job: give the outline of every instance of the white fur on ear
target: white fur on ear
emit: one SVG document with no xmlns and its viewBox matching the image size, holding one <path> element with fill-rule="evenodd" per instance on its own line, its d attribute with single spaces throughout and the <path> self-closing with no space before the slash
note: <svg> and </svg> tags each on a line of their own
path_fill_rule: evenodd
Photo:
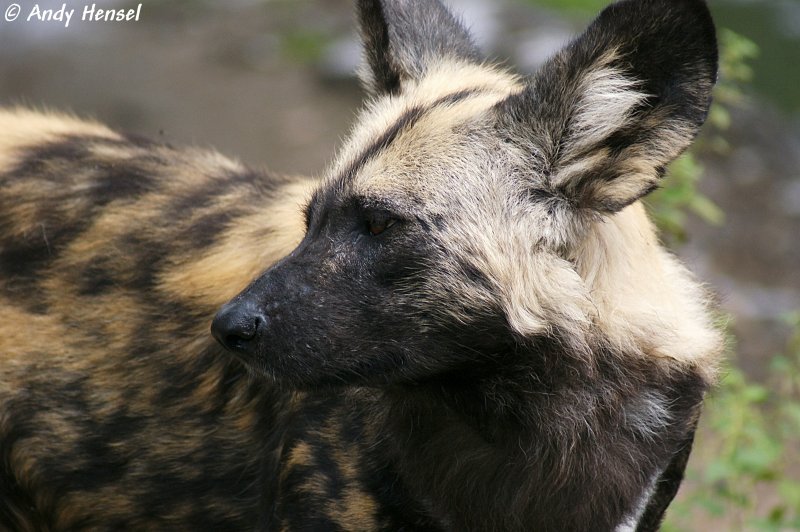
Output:
<svg viewBox="0 0 800 532">
<path fill-rule="evenodd" d="M 667 165 L 691 143 L 706 118 L 717 73 L 717 50 L 714 26 L 704 2 L 700 0 L 625 0 L 607 7 L 584 33 L 544 65 L 520 94 L 512 96 L 498 108 L 504 125 L 527 153 L 535 153 L 550 192 L 567 200 L 576 207 L 615 212 L 635 201 L 656 187 Z"/>
</svg>

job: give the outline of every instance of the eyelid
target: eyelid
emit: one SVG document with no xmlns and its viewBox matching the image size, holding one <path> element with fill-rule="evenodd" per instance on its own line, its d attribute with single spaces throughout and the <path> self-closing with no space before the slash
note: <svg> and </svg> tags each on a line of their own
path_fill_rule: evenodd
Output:
<svg viewBox="0 0 800 532">
<path fill-rule="evenodd" d="M 407 221 L 414 217 L 409 215 L 397 205 L 392 202 L 381 199 L 377 199 L 365 197 L 357 197 L 356 202 L 359 209 L 365 216 L 379 216 L 398 221 Z"/>
</svg>

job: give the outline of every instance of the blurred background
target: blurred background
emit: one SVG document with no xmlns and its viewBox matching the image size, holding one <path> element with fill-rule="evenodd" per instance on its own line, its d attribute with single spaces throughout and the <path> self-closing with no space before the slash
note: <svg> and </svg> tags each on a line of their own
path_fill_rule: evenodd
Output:
<svg viewBox="0 0 800 532">
<path fill-rule="evenodd" d="M 651 199 L 651 210 L 664 231 L 664 239 L 719 296 L 722 326 L 729 328 L 731 350 L 722 385 L 710 400 L 688 475 L 665 530 L 800 530 L 800 263 L 800 0 L 708 0 L 719 28 L 723 70 L 710 120 L 695 148 L 674 165 L 664 188 Z M 12 24 L 0 18 L 0 105 L 21 105 L 71 111 L 121 129 L 173 143 L 213 147 L 248 164 L 283 173 L 321 174 L 352 121 L 363 97 L 353 73 L 361 58 L 350 0 L 150 0 L 143 3 L 139 22 L 91 23 L 77 20 L 86 2 L 69 1 L 65 5 L 76 10 L 71 23 L 23 21 L 34 2 L 21 1 L 23 16 Z M 608 2 L 601 0 L 447 0 L 470 27 L 484 51 L 529 73 L 573 36 Z M 98 8 L 135 7 L 137 2 L 100 0 Z M 59 9 L 65 2 L 39 1 L 41 9 Z M 11 1 L 0 2 L 3 12 Z"/>
</svg>

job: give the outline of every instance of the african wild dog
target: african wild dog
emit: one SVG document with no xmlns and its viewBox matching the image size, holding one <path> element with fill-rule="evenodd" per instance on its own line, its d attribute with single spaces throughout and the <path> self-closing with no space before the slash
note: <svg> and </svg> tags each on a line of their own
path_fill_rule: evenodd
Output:
<svg viewBox="0 0 800 532">
<path fill-rule="evenodd" d="M 710 322 L 703 291 L 660 245 L 639 199 L 657 185 L 666 165 L 688 146 L 706 117 L 717 65 L 714 28 L 703 0 L 626 0 L 608 7 L 585 32 L 528 79 L 484 62 L 463 28 L 437 0 L 359 0 L 358 10 L 367 58 L 363 80 L 372 97 L 339 157 L 321 183 L 256 173 L 214 153 L 152 143 L 69 117 L 14 109 L 0 114 L 0 526 L 12 530 L 149 529 L 242 530 L 655 530 L 681 481 L 704 391 L 712 383 L 721 341 Z"/>
</svg>

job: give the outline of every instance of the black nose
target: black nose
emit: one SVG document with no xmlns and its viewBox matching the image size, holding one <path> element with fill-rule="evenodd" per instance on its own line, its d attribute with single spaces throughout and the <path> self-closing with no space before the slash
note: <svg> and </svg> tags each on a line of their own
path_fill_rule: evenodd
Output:
<svg viewBox="0 0 800 532">
<path fill-rule="evenodd" d="M 253 349 L 259 334 L 263 329 L 267 321 L 266 317 L 254 304 L 247 302 L 232 302 L 227 304 L 218 312 L 211 325 L 211 333 L 218 342 L 227 349 L 235 352 L 246 353 Z"/>
</svg>

